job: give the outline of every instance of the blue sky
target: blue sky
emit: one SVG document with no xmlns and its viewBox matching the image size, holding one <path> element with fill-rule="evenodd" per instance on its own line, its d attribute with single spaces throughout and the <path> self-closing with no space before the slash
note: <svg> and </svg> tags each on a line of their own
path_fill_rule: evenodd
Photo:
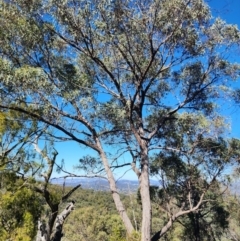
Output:
<svg viewBox="0 0 240 241">
<path fill-rule="evenodd" d="M 238 0 L 207 0 L 206 2 L 208 3 L 211 8 L 213 16 L 217 17 L 218 16 L 220 17 L 228 23 L 234 24 L 238 24 L 236 25 L 240 26 L 240 11 L 239 13 L 240 7 L 240 1 Z"/>
<path fill-rule="evenodd" d="M 206 2 L 210 5 L 212 12 L 213 17 L 220 17 L 228 23 L 237 25 L 240 30 L 240 0 L 207 0 Z M 57 150 L 59 151 L 59 155 L 57 159 L 60 164 L 62 158 L 65 160 L 65 166 L 67 170 L 74 173 L 79 174 L 80 172 L 73 168 L 73 165 L 77 165 L 78 161 L 82 156 L 87 154 L 91 154 L 92 152 L 85 148 L 73 142 L 67 143 L 60 143 L 56 145 Z M 229 132 L 230 135 L 236 138 L 240 138 L 240 108 L 234 107 L 229 102 L 229 106 L 226 107 L 223 113 L 230 121 L 231 125 L 231 129 Z M 136 179 L 136 175 L 132 172 L 127 172 L 123 178 L 130 179 Z M 122 174 L 128 169 L 121 169 L 117 174 L 118 177 L 122 176 Z M 54 176 L 60 176 L 64 175 L 63 173 L 59 174 L 54 173 L 53 177 Z M 238 57 L 236 57 L 235 61 L 240 62 L 240 57 Z M 239 50 L 239 56 L 240 56 L 240 48 Z"/>
<path fill-rule="evenodd" d="M 212 11 L 212 15 L 215 17 L 219 17 L 226 21 L 228 23 L 232 24 L 236 24 L 240 30 L 240 0 L 209 0 L 207 1 L 210 6 Z M 231 126 L 230 135 L 237 138 L 240 138 L 240 108 L 235 107 L 230 105 L 229 103 L 229 108 L 225 107 L 227 108 L 224 110 L 224 115 L 225 115 L 231 119 Z M 235 61 L 240 62 L 240 47 L 238 57 L 236 57 Z"/>
</svg>

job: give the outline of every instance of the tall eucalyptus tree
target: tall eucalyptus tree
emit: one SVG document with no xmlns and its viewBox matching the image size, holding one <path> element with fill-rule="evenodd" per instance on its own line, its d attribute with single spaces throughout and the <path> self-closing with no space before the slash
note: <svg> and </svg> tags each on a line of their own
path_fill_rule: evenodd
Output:
<svg viewBox="0 0 240 241">
<path fill-rule="evenodd" d="M 142 202 L 142 240 L 149 241 L 151 234 L 151 208 L 149 188 L 149 158 L 151 151 L 164 145 L 164 131 L 166 123 L 176 120 L 175 114 L 184 110 L 188 112 L 199 112 L 213 116 L 214 108 L 218 99 L 222 97 L 231 96 L 230 82 L 239 77 L 240 66 L 227 58 L 239 47 L 240 33 L 236 26 L 229 25 L 220 19 L 213 19 L 208 6 L 203 0 L 130 0 L 123 1 L 115 0 L 88 1 L 84 0 L 52 0 L 46 1 L 2 0 L 0 6 L 1 10 L 0 25 L 0 63 L 1 69 L 0 82 L 0 108 L 17 110 L 55 128 L 59 131 L 56 138 L 75 141 L 97 152 L 105 169 L 114 201 L 128 232 L 131 233 L 134 229 L 119 196 L 107 152 L 109 145 L 117 144 L 112 150 L 113 154 L 128 152 L 133 159 L 129 163 L 139 179 Z"/>
</svg>

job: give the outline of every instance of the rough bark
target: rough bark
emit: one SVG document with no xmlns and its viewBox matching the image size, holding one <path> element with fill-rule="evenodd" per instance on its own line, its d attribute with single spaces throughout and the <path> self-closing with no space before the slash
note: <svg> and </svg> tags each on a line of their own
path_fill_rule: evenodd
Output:
<svg viewBox="0 0 240 241">
<path fill-rule="evenodd" d="M 40 220 L 38 222 L 38 227 L 36 241 L 47 241 L 47 232 L 45 224 Z"/>
<path fill-rule="evenodd" d="M 39 220 L 38 223 L 38 229 L 37 234 L 36 241 L 61 241 L 61 239 L 63 235 L 62 231 L 64 223 L 69 214 L 73 211 L 74 207 L 74 201 L 72 201 L 72 202 L 68 204 L 66 208 L 57 216 L 55 224 L 55 228 L 52 232 L 52 230 L 50 231 L 54 234 L 49 234 L 49 227 L 46 227 L 45 223 Z M 51 237 L 52 235 L 52 239 Z"/>
<path fill-rule="evenodd" d="M 51 239 L 51 241 L 61 241 L 61 239 L 63 235 L 62 231 L 63 225 L 65 221 L 68 216 L 74 209 L 74 203 L 76 202 L 72 201 L 61 213 L 59 216 L 58 214 L 55 225 L 55 230 L 53 235 Z"/>
</svg>

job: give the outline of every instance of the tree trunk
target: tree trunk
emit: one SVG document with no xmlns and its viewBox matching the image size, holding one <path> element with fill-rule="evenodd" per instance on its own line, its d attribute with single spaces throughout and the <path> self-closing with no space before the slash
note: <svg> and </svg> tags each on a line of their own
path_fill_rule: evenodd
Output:
<svg viewBox="0 0 240 241">
<path fill-rule="evenodd" d="M 43 222 L 39 220 L 38 223 L 38 227 L 36 241 L 47 241 L 50 239 L 48 238 L 46 227 L 44 222 L 43 224 Z"/>
<path fill-rule="evenodd" d="M 116 183 L 112 172 L 109 166 L 107 158 L 104 152 L 102 151 L 99 153 L 103 163 L 105 170 L 106 171 L 109 184 L 112 195 L 117 211 L 118 211 L 123 222 L 128 234 L 130 235 L 133 233 L 134 229 L 133 225 L 132 225 L 131 221 L 128 216 L 123 204 L 120 198 L 120 196 L 116 186 Z M 102 150 L 101 145 L 99 140 L 98 142 L 98 146 L 100 150 Z"/>
<path fill-rule="evenodd" d="M 76 202 L 72 201 L 61 213 L 59 216 L 58 214 L 55 225 L 55 230 L 53 236 L 52 235 L 51 241 L 61 241 L 61 239 L 63 235 L 62 231 L 63 225 L 65 220 L 72 211 L 74 208 L 74 203 Z"/>
<path fill-rule="evenodd" d="M 193 222 L 194 226 L 194 231 L 195 241 L 199 241 L 201 240 L 200 237 L 200 229 L 199 218 L 200 220 L 199 213 L 197 212 L 195 213 L 193 213 L 193 217 L 194 221 L 193 219 L 194 224 Z"/>
<path fill-rule="evenodd" d="M 72 211 L 74 208 L 74 201 L 73 201 L 69 204 L 68 204 L 66 208 L 57 216 L 55 225 L 55 229 L 52 235 L 48 233 L 49 227 L 46 227 L 45 223 L 41 222 L 43 221 L 38 221 L 38 229 L 37 234 L 36 241 L 61 241 L 61 239 L 63 235 L 62 231 L 63 225 L 67 217 Z M 49 237 L 52 236 L 52 238 Z"/>
<path fill-rule="evenodd" d="M 142 149 L 141 158 L 141 166 L 140 185 L 140 189 L 142 205 L 142 217 L 141 240 L 144 241 L 149 241 L 151 240 L 150 235 L 151 237 L 151 207 L 150 192 L 149 187 L 150 189 L 149 172 L 149 168 L 148 151 L 146 146 Z"/>
</svg>

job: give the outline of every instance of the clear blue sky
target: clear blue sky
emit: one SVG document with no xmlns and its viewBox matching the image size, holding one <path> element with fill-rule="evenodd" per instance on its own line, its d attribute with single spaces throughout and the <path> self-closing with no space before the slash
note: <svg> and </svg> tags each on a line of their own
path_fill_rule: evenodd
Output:
<svg viewBox="0 0 240 241">
<path fill-rule="evenodd" d="M 240 30 L 240 0 L 207 0 L 206 2 L 209 4 L 212 10 L 212 15 L 215 17 L 220 17 L 228 23 L 237 25 Z M 65 165 L 68 171 L 73 171 L 72 166 L 77 164 L 79 159 L 81 156 L 91 152 L 87 151 L 87 149 L 73 142 L 69 143 L 62 143 L 57 145 L 56 147 L 59 151 L 58 162 L 60 163 L 61 159 L 65 159 Z M 238 138 L 240 138 L 240 105 L 239 108 L 234 107 L 230 105 L 224 110 L 224 114 L 231 119 L 232 128 L 230 132 L 231 136 Z M 130 179 L 136 179 L 135 173 L 129 172 L 123 178 Z M 238 57 L 234 60 L 240 63 L 240 57 Z M 122 173 L 119 169 L 118 178 Z M 239 56 L 240 56 L 240 49 L 239 51 Z M 78 172 L 75 170 L 77 175 Z M 64 174 L 62 173 L 60 176 Z"/>
<path fill-rule="evenodd" d="M 211 8 L 213 17 L 219 17 L 226 21 L 228 23 L 232 24 L 236 24 L 240 30 L 240 0 L 207 0 L 206 2 L 208 3 Z M 229 108 L 226 107 L 224 114 L 231 119 L 231 136 L 238 138 L 240 138 L 240 105 L 238 108 L 230 105 L 229 103 Z M 240 62 L 240 47 L 239 49 L 239 53 L 235 59 L 233 59 L 237 62 Z"/>
<path fill-rule="evenodd" d="M 206 2 L 208 3 L 212 10 L 212 12 L 213 16 L 217 17 L 218 16 L 220 17 L 228 23 L 240 25 L 240 0 L 207 0 Z"/>
</svg>

